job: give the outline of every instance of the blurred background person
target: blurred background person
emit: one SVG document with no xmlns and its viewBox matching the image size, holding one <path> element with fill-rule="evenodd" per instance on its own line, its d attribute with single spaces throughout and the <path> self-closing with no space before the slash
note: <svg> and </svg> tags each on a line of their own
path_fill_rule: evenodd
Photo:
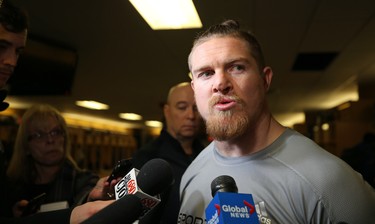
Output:
<svg viewBox="0 0 375 224">
<path fill-rule="evenodd" d="M 26 43 L 28 27 L 28 18 L 26 12 L 20 9 L 13 6 L 7 1 L 0 1 L 0 12 L 0 89 L 2 89 L 6 84 L 8 80 L 13 73 L 15 67 L 16 67 L 18 59 L 25 47 Z"/>
<path fill-rule="evenodd" d="M 180 204 L 179 199 L 179 186 L 182 175 L 188 166 L 204 147 L 198 137 L 202 130 L 202 120 L 197 110 L 193 92 L 189 82 L 185 82 L 176 85 L 171 88 L 168 94 L 167 101 L 163 108 L 166 125 L 162 130 L 159 137 L 154 140 L 137 151 L 133 158 L 133 163 L 135 168 L 139 169 L 148 161 L 155 158 L 161 158 L 169 162 L 173 169 L 175 181 L 173 185 L 161 195 L 161 203 L 147 215 L 139 221 L 142 223 L 175 223 L 177 219 Z"/>
<path fill-rule="evenodd" d="M 365 133 L 361 142 L 351 148 L 344 150 L 341 156 L 341 158 L 351 166 L 355 170 L 360 173 L 367 182 L 375 189 L 375 134 L 370 132 Z"/>
<path fill-rule="evenodd" d="M 17 63 L 18 57 L 25 47 L 26 43 L 28 26 L 28 18 L 26 12 L 8 3 L 8 1 L 1 1 L 0 6 L 0 111 L 4 110 L 8 107 L 8 103 L 2 101 L 6 98 L 6 91 L 4 88 L 6 85 L 8 80 L 13 73 L 15 67 Z M 4 176 L 6 168 L 7 158 L 6 153 L 4 148 L 0 146 L 0 176 L 2 180 Z M 0 190 L 2 192 L 3 192 L 1 188 Z M 0 187 L 2 187 L 1 183 Z"/>
<path fill-rule="evenodd" d="M 22 118 L 17 135 L 13 154 L 7 170 L 6 198 L 3 198 L 5 206 L 0 211 L 5 216 L 11 216 L 18 217 L 24 215 L 23 212 L 27 205 L 29 200 L 43 193 L 47 193 L 43 203 L 62 202 L 66 201 L 69 207 L 73 207 L 86 201 L 87 195 L 96 184 L 99 179 L 97 175 L 89 171 L 81 170 L 72 158 L 70 152 L 70 141 L 66 123 L 60 112 L 50 105 L 35 105 L 26 111 Z M 36 209 L 30 212 L 30 214 L 35 213 Z"/>
<path fill-rule="evenodd" d="M 25 47 L 26 43 L 28 27 L 28 18 L 27 13 L 19 8 L 15 7 L 6 0 L 0 2 L 0 111 L 4 110 L 8 107 L 8 103 L 3 102 L 6 97 L 6 90 L 4 89 L 10 76 L 12 75 L 20 54 Z M 6 197 L 5 185 L 4 181 L 5 179 L 8 160 L 8 156 L 10 153 L 4 145 L 2 141 L 0 141 L 0 198 Z M 0 199 L 0 205 L 2 205 L 4 201 Z"/>
</svg>

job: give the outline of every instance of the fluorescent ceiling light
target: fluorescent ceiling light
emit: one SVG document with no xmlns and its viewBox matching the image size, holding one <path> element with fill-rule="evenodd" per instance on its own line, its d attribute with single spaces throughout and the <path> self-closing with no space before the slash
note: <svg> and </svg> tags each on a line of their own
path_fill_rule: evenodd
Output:
<svg viewBox="0 0 375 224">
<path fill-rule="evenodd" d="M 336 95 L 333 97 L 327 98 L 329 99 L 325 102 L 322 102 L 322 106 L 327 109 L 337 107 L 337 106 L 349 101 L 358 101 L 359 99 L 359 97 L 358 92 L 347 92 L 345 93 L 340 93 Z"/>
<path fill-rule="evenodd" d="M 277 120 L 284 126 L 286 126 L 292 128 L 295 124 L 304 123 L 305 121 L 305 114 L 302 112 L 298 112 L 300 113 L 289 113 L 276 115 L 276 114 L 274 115 L 276 119 Z"/>
<path fill-rule="evenodd" d="M 349 108 L 351 105 L 350 101 L 348 102 L 346 102 L 342 104 L 337 106 L 337 108 L 339 111 Z"/>
<path fill-rule="evenodd" d="M 146 121 L 145 124 L 145 125 L 149 127 L 160 128 L 163 126 L 162 122 L 153 120 L 148 120 L 150 121 Z"/>
<path fill-rule="evenodd" d="M 142 126 L 138 124 L 134 123 L 126 122 L 122 122 L 114 120 L 87 115 L 71 113 L 68 113 L 62 112 L 62 114 L 66 121 L 69 126 L 82 127 L 93 129 L 117 132 L 122 133 L 129 133 L 129 129 L 136 128 L 141 128 Z"/>
<path fill-rule="evenodd" d="M 17 99 L 17 97 L 8 96 L 6 101 L 10 104 L 9 108 L 16 109 L 25 109 L 30 107 L 34 104 L 29 102 L 28 102 Z M 4 113 L 6 111 L 5 109 Z"/>
<path fill-rule="evenodd" d="M 131 3 L 150 26 L 154 30 L 178 29 L 182 29 L 201 28 L 202 24 L 198 14 L 192 1 L 193 0 L 130 0 Z"/>
<path fill-rule="evenodd" d="M 323 123 L 321 127 L 323 129 L 321 130 L 328 131 L 330 127 L 328 123 Z"/>
<path fill-rule="evenodd" d="M 142 116 L 134 113 L 120 113 L 119 116 L 120 118 L 128 120 L 141 120 L 142 118 Z"/>
<path fill-rule="evenodd" d="M 99 102 L 93 101 L 87 101 L 83 100 L 85 101 L 76 101 L 76 105 L 90 109 L 97 110 L 105 110 L 109 109 L 109 106 L 105 104 Z"/>
</svg>

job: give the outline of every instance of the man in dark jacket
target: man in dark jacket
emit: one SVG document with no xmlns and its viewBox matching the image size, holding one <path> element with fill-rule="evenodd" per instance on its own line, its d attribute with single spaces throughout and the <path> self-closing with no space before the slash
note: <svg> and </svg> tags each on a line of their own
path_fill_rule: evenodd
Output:
<svg viewBox="0 0 375 224">
<path fill-rule="evenodd" d="M 148 161 L 154 158 L 161 158 L 169 162 L 173 170 L 175 182 L 171 187 L 161 194 L 161 201 L 159 205 L 143 218 L 140 221 L 140 223 L 170 223 L 176 223 L 180 204 L 179 199 L 179 186 L 182 175 L 188 166 L 204 147 L 204 146 L 197 138 L 201 132 L 202 125 L 201 118 L 197 110 L 192 88 L 188 82 L 184 82 L 174 86 L 170 89 L 166 103 L 163 108 L 166 125 L 161 132 L 159 137 L 147 145 L 136 152 L 133 158 L 134 167 L 139 169 Z"/>
</svg>

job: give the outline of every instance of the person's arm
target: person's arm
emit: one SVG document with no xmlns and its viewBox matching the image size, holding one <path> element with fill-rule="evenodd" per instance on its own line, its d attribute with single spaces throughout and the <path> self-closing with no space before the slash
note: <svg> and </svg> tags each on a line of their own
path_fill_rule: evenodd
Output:
<svg viewBox="0 0 375 224">
<path fill-rule="evenodd" d="M 47 212 L 36 213 L 36 214 L 24 218 L 0 219 L 1 223 L 12 224 L 31 224 L 35 223 L 36 224 L 42 223 L 65 224 L 78 224 L 82 222 L 98 212 L 105 207 L 114 202 L 114 200 L 109 200 L 107 201 L 100 201 L 88 202 L 84 204 L 77 206 L 72 209 L 65 209 Z"/>
<path fill-rule="evenodd" d="M 85 203 L 86 202 L 91 191 L 96 185 L 99 180 L 100 182 L 99 176 L 92 172 L 88 171 L 83 171 L 85 172 L 79 172 L 77 175 L 75 182 L 75 192 L 74 201 L 72 205 L 74 207 Z"/>
<path fill-rule="evenodd" d="M 70 223 L 70 218 L 72 211 L 71 207 L 68 209 L 64 209 L 53 211 L 37 213 L 23 218 L 18 218 L 15 223 L 23 224 L 44 223 L 62 224 L 66 224 Z M 78 206 L 73 209 L 80 207 Z"/>
<path fill-rule="evenodd" d="M 105 201 L 100 201 L 88 202 L 82 205 L 75 207 L 72 211 L 70 217 L 70 224 L 78 224 L 82 222 L 90 217 L 95 214 L 102 209 L 107 206 L 114 202 L 114 200 L 109 200 Z"/>
</svg>

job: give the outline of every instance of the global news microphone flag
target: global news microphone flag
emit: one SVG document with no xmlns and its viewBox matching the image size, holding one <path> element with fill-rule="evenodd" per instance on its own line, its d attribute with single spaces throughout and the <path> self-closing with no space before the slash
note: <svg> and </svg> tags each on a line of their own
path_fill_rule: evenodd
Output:
<svg viewBox="0 0 375 224">
<path fill-rule="evenodd" d="M 208 224 L 259 224 L 258 216 L 257 215 L 254 202 L 251 194 L 246 194 L 226 192 L 217 192 L 213 199 L 207 207 L 205 211 L 206 219 Z"/>
</svg>

